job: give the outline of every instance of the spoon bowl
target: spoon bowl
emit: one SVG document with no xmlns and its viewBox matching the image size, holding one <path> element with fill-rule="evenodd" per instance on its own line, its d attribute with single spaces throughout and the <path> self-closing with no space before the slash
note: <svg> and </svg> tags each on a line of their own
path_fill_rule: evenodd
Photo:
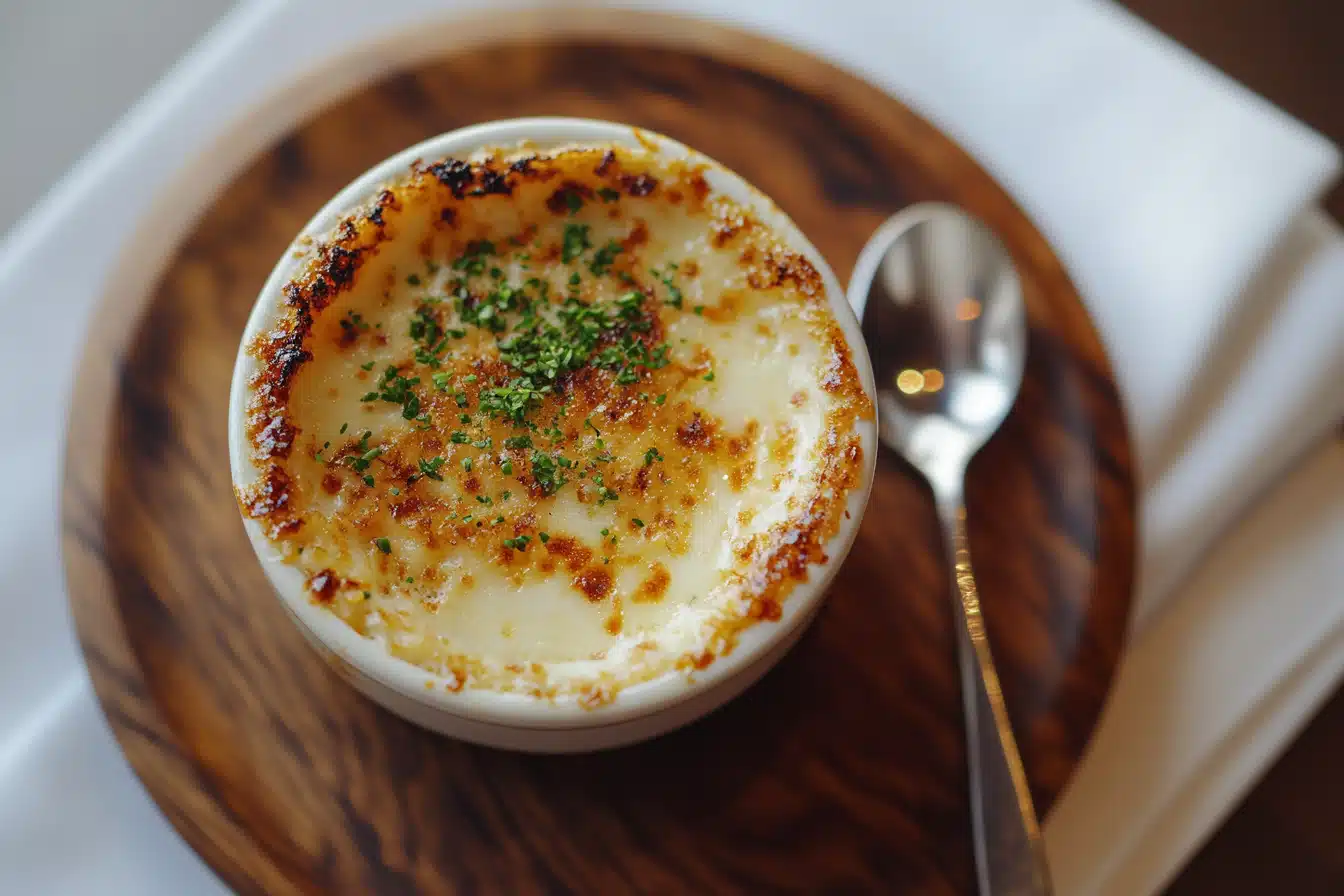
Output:
<svg viewBox="0 0 1344 896">
<path fill-rule="evenodd" d="M 985 225 L 954 206 L 928 202 L 904 209 L 874 233 L 856 263 L 849 296 L 870 352 L 877 388 L 881 441 L 905 457 L 927 477 L 936 492 L 959 488 L 966 464 L 1003 422 L 1019 390 L 1026 352 L 1026 325 L 1021 283 L 1008 251 Z"/>
</svg>

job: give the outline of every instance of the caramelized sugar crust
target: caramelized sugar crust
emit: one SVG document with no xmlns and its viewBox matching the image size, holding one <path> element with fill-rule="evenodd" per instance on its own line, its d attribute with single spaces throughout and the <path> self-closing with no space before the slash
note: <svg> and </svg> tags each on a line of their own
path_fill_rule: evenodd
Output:
<svg viewBox="0 0 1344 896">
<path fill-rule="evenodd" d="M 874 415 L 817 270 L 747 210 L 711 192 L 702 169 L 630 149 L 578 148 L 546 154 L 494 154 L 417 165 L 305 252 L 300 274 L 284 287 L 281 318 L 247 348 L 259 364 L 250 384 L 246 431 L 258 478 L 237 493 L 240 507 L 307 577 L 311 598 L 395 654 L 439 676 L 449 689 L 486 688 L 552 698 L 569 693 L 591 707 L 610 701 L 622 687 L 680 668 L 690 674 L 731 651 L 747 627 L 779 619 L 788 592 L 822 562 L 864 468 L 858 422 Z"/>
</svg>

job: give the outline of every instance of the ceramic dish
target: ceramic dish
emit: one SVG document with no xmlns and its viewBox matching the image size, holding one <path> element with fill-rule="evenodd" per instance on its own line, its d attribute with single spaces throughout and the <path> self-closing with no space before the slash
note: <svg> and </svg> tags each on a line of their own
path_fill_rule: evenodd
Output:
<svg viewBox="0 0 1344 896">
<path fill-rule="evenodd" d="M 825 543 L 825 561 L 809 567 L 807 578 L 788 591 L 776 620 L 761 622 L 743 630 L 736 645 L 702 669 L 675 669 L 624 688 L 612 699 L 595 706 L 570 694 L 547 698 L 480 687 L 466 687 L 390 654 L 383 645 L 362 635 L 313 599 L 308 577 L 285 558 L 255 519 L 245 520 L 249 538 L 281 603 L 312 644 L 349 683 L 383 706 L 420 725 L 450 736 L 483 744 L 539 752 L 585 750 L 619 745 L 651 737 L 696 719 L 740 693 L 782 657 L 816 613 L 828 585 L 854 541 L 873 480 L 875 425 L 871 415 L 853 425 L 862 451 L 858 481 L 846 494 L 844 518 Z M 829 308 L 847 344 L 864 393 L 871 399 L 874 390 L 870 365 L 855 318 L 834 273 L 800 231 L 769 199 L 730 171 L 677 142 L 620 124 L 580 119 L 514 119 L 475 126 L 433 138 L 385 160 L 348 185 L 309 222 L 282 257 L 262 289 L 245 330 L 234 373 L 229 408 L 230 458 L 234 483 L 240 494 L 254 485 L 260 475 L 247 432 L 249 385 L 260 364 L 247 347 L 278 324 L 284 305 L 282 290 L 302 269 L 310 250 L 351 213 L 366 208 L 388 183 L 406 174 L 413 164 L 527 147 L 528 152 L 575 146 L 615 146 L 654 154 L 659 161 L 699 165 L 712 196 L 723 196 L 753 213 L 791 251 L 805 256 L 820 276 Z"/>
</svg>

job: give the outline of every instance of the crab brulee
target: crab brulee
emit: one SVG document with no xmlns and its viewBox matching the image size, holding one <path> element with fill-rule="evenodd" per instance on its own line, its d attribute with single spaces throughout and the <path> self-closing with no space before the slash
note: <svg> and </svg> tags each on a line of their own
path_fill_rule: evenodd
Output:
<svg viewBox="0 0 1344 896">
<path fill-rule="evenodd" d="M 711 190 L 704 166 L 615 145 L 491 153 L 416 165 L 306 250 L 267 330 L 245 347 L 256 366 L 247 384 L 246 443 L 255 479 L 237 490 L 242 511 L 306 581 L 310 599 L 391 654 L 431 673 L 433 686 L 490 690 L 602 706 L 628 686 L 678 670 L 689 676 L 732 650 L 745 629 L 777 620 L 792 588 L 820 564 L 866 474 L 860 430 L 874 413 L 817 269 L 752 212 Z"/>
</svg>

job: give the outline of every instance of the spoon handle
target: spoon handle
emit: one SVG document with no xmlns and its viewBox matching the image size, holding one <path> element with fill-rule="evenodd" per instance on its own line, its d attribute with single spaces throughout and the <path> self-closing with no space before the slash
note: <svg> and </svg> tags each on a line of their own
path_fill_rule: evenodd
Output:
<svg viewBox="0 0 1344 896">
<path fill-rule="evenodd" d="M 1033 805 L 1022 760 L 1011 727 L 987 637 L 978 592 L 971 566 L 963 505 L 959 500 L 940 504 L 939 513 L 953 561 L 954 601 L 962 625 L 958 626 L 958 647 L 966 725 L 974 849 L 980 896 L 1048 896 L 1053 893 L 1037 816 Z"/>
</svg>

